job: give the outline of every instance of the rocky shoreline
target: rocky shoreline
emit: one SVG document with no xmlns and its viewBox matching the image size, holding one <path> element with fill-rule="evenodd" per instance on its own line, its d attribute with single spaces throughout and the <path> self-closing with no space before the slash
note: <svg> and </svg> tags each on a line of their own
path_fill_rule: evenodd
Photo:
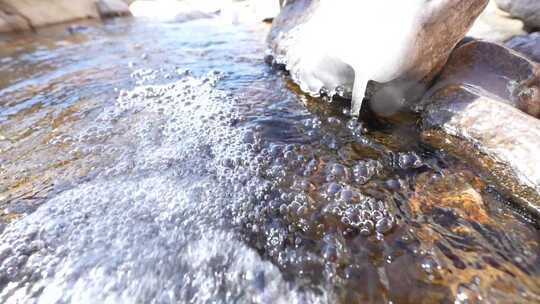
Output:
<svg viewBox="0 0 540 304">
<path fill-rule="evenodd" d="M 421 84 L 421 98 L 413 98 L 400 93 L 402 88 L 394 81 L 379 83 L 370 82 L 366 96 L 376 114 L 380 114 L 391 106 L 382 98 L 376 98 L 384 91 L 398 94 L 383 94 L 395 99 L 401 99 L 401 108 L 417 111 L 421 117 L 422 140 L 436 149 L 441 149 L 466 161 L 490 180 L 505 197 L 525 209 L 536 218 L 540 218 L 540 119 L 540 67 L 537 62 L 540 58 L 540 39 L 537 33 L 526 34 L 525 30 L 537 28 L 535 13 L 538 9 L 524 1 L 492 1 L 471 29 L 468 24 L 469 20 L 479 17 L 478 11 L 466 9 L 453 2 L 453 9 L 459 10 L 460 18 L 453 20 L 462 23 L 453 25 L 452 32 L 459 37 L 469 36 L 454 49 L 453 36 L 441 43 L 441 37 L 421 36 L 423 32 L 429 31 L 430 23 L 419 29 L 416 44 L 417 49 L 400 55 L 414 62 L 429 62 L 429 57 L 438 56 L 446 63 L 440 72 L 438 65 L 430 65 L 423 77 L 414 77 L 415 73 L 402 73 L 398 79 L 402 83 Z M 338 86 L 341 92 L 351 92 L 355 73 L 344 68 L 337 71 L 327 67 L 318 66 L 310 71 L 310 79 L 302 78 L 304 56 L 295 56 L 294 46 L 301 43 L 306 38 L 302 36 L 301 27 L 310 26 L 320 9 L 318 0 L 297 0 L 288 2 L 275 22 L 268 41 L 276 62 L 285 66 L 302 89 L 310 93 L 317 92 L 305 82 L 316 83 L 331 95 L 336 94 Z M 485 6 L 483 1 L 466 1 L 468 5 Z M 361 38 L 364 31 L 372 30 L 359 28 L 353 33 Z M 336 56 L 332 59 L 340 64 L 347 65 Z M 448 47 L 447 52 L 433 45 Z M 513 21 L 513 27 L 504 27 Z M 516 27 L 516 22 L 526 25 Z M 412 70 L 417 69 L 419 65 L 414 64 Z M 358 54 L 363 56 L 361 47 Z M 364 45 L 369 48 L 369 40 Z"/>
</svg>

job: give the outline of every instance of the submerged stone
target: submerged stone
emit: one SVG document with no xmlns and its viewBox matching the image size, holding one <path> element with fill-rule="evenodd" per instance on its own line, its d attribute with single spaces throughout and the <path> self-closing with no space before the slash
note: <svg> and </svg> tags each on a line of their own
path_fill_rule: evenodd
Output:
<svg viewBox="0 0 540 304">
<path fill-rule="evenodd" d="M 422 174 L 416 179 L 415 192 L 411 198 L 409 206 L 414 215 L 427 214 L 436 209 L 446 210 L 452 212 L 461 218 L 472 222 L 484 224 L 491 224 L 492 220 L 489 216 L 482 198 L 478 190 L 468 180 L 468 176 L 452 175 L 445 172 L 441 175 L 435 176 L 429 173 Z"/>
<path fill-rule="evenodd" d="M 285 66 L 291 73 L 292 79 L 299 84 L 302 90 L 317 97 L 322 88 L 330 88 L 331 93 L 338 87 L 342 87 L 352 99 L 352 115 L 358 115 L 364 97 L 368 97 L 374 110 L 381 115 L 391 115 L 406 103 L 419 99 L 425 88 L 433 79 L 444 65 L 452 49 L 464 36 L 476 18 L 487 5 L 488 0 L 432 1 L 417 0 L 404 2 L 374 1 L 355 2 L 349 1 L 339 1 L 299 0 L 287 2 L 281 13 L 276 19 L 268 39 L 276 62 Z M 373 83 L 368 89 L 368 83 L 373 81 L 379 84 Z"/>
</svg>

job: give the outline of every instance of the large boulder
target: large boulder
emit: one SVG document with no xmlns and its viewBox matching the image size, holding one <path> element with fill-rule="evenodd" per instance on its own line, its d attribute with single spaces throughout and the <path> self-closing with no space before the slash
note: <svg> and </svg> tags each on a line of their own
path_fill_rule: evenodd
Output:
<svg viewBox="0 0 540 304">
<path fill-rule="evenodd" d="M 453 54 L 437 82 L 425 96 L 422 104 L 426 105 L 422 115 L 423 127 L 422 138 L 429 144 L 437 148 L 443 149 L 467 161 L 491 179 L 506 196 L 528 210 L 537 217 L 540 217 L 540 143 L 540 120 L 534 117 L 540 115 L 540 101 L 538 97 L 539 67 L 528 59 L 502 46 L 490 43 L 473 41 L 460 47 Z"/>
<path fill-rule="evenodd" d="M 525 25 L 532 29 L 540 29 L 540 1 L 536 0 L 495 0 L 498 6 L 503 10 L 507 12 L 514 17 L 518 18 L 524 21 Z"/>
<path fill-rule="evenodd" d="M 489 0 L 450 0 L 430 1 L 426 0 L 392 1 L 387 0 L 347 1 L 292 0 L 287 2 L 274 23 L 269 38 L 269 43 L 276 62 L 285 65 L 290 72 L 293 80 L 299 84 L 302 90 L 317 97 L 321 92 L 341 93 L 352 98 L 353 114 L 358 114 L 364 96 L 370 98 L 373 110 L 381 114 L 391 114 L 406 102 L 417 100 L 445 64 L 452 49 L 465 35 L 475 20 L 487 4 Z"/>
<path fill-rule="evenodd" d="M 536 32 L 528 35 L 517 36 L 508 41 L 505 45 L 510 48 L 519 52 L 525 55 L 529 58 L 537 62 L 540 62 L 540 32 Z"/>
</svg>

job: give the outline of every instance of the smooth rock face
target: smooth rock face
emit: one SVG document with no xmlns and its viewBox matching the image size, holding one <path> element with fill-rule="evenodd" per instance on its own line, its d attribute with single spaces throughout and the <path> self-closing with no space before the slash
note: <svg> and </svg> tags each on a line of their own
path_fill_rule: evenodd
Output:
<svg viewBox="0 0 540 304">
<path fill-rule="evenodd" d="M 121 0 L 99 0 L 96 4 L 99 13 L 101 17 L 109 17 L 122 16 L 131 15 L 128 4 Z"/>
<path fill-rule="evenodd" d="M 431 91 L 436 91 L 442 88 L 453 86 L 462 86 L 471 87 L 471 90 L 481 91 L 481 95 L 490 96 L 490 98 L 513 106 L 535 117 L 540 117 L 540 66 L 516 52 L 497 44 L 479 41 L 474 41 L 463 45 L 455 50 Z M 431 99 L 424 99 L 423 104 L 431 102 Z"/>
<path fill-rule="evenodd" d="M 493 94 L 464 84 L 447 84 L 425 96 L 431 103 L 423 114 L 423 140 L 434 147 L 443 149 L 459 157 L 468 161 L 498 185 L 503 194 L 529 211 L 536 217 L 540 217 L 540 154 L 540 120 L 526 114 L 510 105 L 504 103 Z"/>
<path fill-rule="evenodd" d="M 540 1 L 534 0 L 495 0 L 498 6 L 503 10 L 510 13 L 511 15 L 524 21 L 525 25 L 533 29 L 540 29 Z"/>
<path fill-rule="evenodd" d="M 536 32 L 528 35 L 518 36 L 508 41 L 505 45 L 510 48 L 519 52 L 525 55 L 529 58 L 537 62 L 540 62 L 540 32 Z"/>
<path fill-rule="evenodd" d="M 305 91 L 317 97 L 322 90 L 327 90 L 331 94 L 339 90 L 352 97 L 353 114 L 358 114 L 369 82 L 373 81 L 385 85 L 372 86 L 367 94 L 375 111 L 381 114 L 392 114 L 404 103 L 418 98 L 444 65 L 452 49 L 464 36 L 487 4 L 489 0 L 429 1 L 424 0 L 404 1 L 357 1 L 298 0 L 287 2 L 282 12 L 275 21 L 269 40 L 276 63 L 284 64 L 291 73 L 293 79 Z"/>
</svg>

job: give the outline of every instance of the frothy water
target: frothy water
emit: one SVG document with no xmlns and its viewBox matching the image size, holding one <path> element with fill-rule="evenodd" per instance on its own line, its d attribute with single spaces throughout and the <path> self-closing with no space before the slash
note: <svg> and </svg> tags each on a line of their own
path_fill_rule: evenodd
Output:
<svg viewBox="0 0 540 304">
<path fill-rule="evenodd" d="M 451 298 L 464 302 L 476 299 L 537 301 L 539 297 L 539 230 L 508 206 L 493 188 L 461 162 L 421 146 L 414 131 L 414 120 L 407 119 L 395 128 L 371 119 L 350 119 L 347 103 L 337 100 L 331 104 L 304 96 L 285 76 L 265 65 L 262 58 L 266 29 L 258 25 L 226 25 L 219 18 L 181 24 L 126 21 L 90 28 L 66 39 L 63 29 L 51 31 L 49 38 L 29 37 L 7 39 L 4 57 L 13 58 L 0 71 L 5 76 L 0 93 L 2 100 L 0 134 L 2 193 L 0 204 L 4 226 L 0 239 L 0 302 L 70 303 L 121 302 L 268 303 L 431 302 Z M 92 57 L 96 50 L 108 55 Z"/>
<path fill-rule="evenodd" d="M 117 158 L 113 165 L 98 172 L 88 181 L 67 187 L 45 203 L 34 213 L 8 227 L 2 236 L 2 278 L 9 281 L 0 296 L 3 301 L 28 301 L 34 293 L 42 303 L 73 302 L 77 303 L 149 301 L 163 303 L 182 301 L 207 302 L 264 301 L 295 298 L 294 290 L 288 290 L 278 270 L 237 238 L 227 218 L 238 202 L 227 199 L 230 195 L 229 183 L 235 178 L 221 165 L 228 156 L 242 155 L 247 150 L 242 143 L 242 131 L 233 129 L 230 125 L 239 117 L 225 93 L 213 88 L 214 76 L 201 79 L 188 77 L 181 81 L 162 86 L 142 86 L 128 92 L 123 91 L 113 104 L 105 107 L 89 128 L 73 135 L 73 140 L 82 144 L 89 154 L 106 154 Z M 101 146 L 93 144 L 104 134 L 110 136 L 120 121 L 129 127 L 128 134 L 114 136 Z"/>
</svg>

